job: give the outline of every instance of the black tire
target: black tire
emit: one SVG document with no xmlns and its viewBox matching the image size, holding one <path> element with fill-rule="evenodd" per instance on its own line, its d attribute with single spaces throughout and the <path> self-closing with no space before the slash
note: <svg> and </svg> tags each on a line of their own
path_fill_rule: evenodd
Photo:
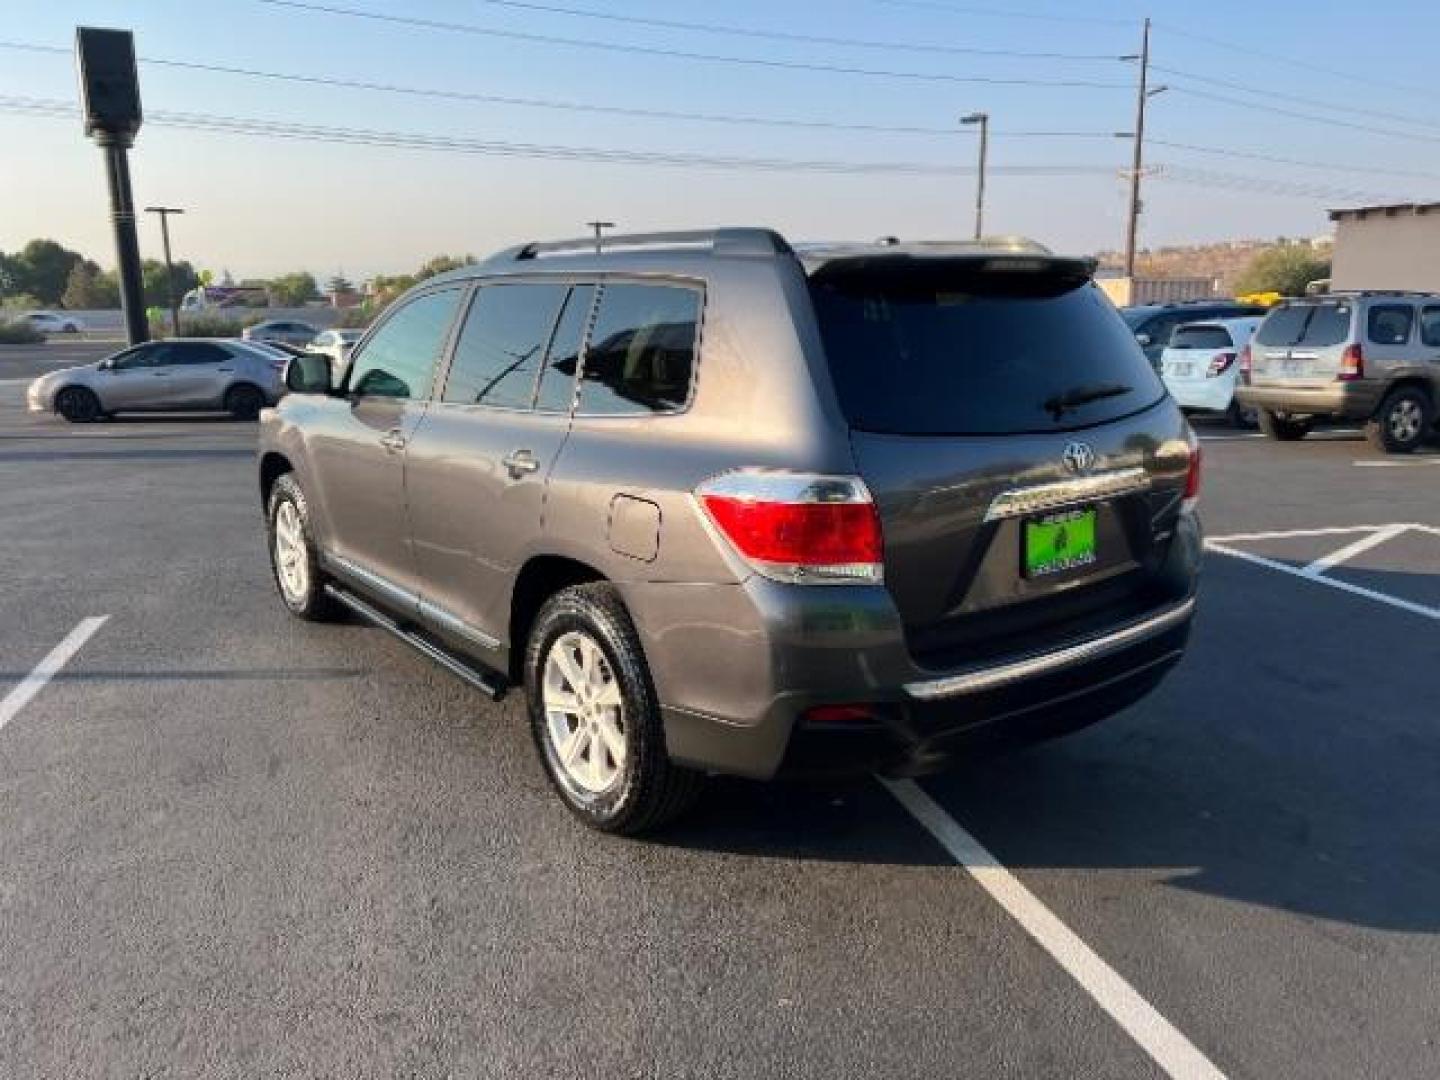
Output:
<svg viewBox="0 0 1440 1080">
<path fill-rule="evenodd" d="M 233 386 L 226 392 L 223 402 L 224 409 L 235 419 L 245 421 L 255 420 L 266 403 L 263 393 L 253 385 L 241 383 Z"/>
<path fill-rule="evenodd" d="M 101 406 L 97 396 L 89 388 L 72 386 L 61 389 L 55 400 L 55 411 L 67 421 L 73 423 L 85 423 L 98 421 L 102 414 Z"/>
<path fill-rule="evenodd" d="M 1391 391 L 1365 425 L 1365 437 L 1376 449 L 1389 454 L 1411 453 L 1424 442 L 1435 422 L 1434 405 L 1429 395 L 1419 387 L 1403 386 Z"/>
<path fill-rule="evenodd" d="M 657 829 L 689 809 L 704 786 L 704 775 L 671 762 L 666 748 L 659 706 L 640 641 L 625 607 L 612 587 L 603 582 L 568 587 L 547 600 L 537 615 L 526 647 L 524 675 L 532 733 L 540 757 L 553 786 L 567 807 L 588 826 L 611 834 L 636 835 Z M 587 636 L 597 644 L 620 690 L 625 760 L 610 788 L 597 792 L 583 790 L 567 775 L 549 731 L 543 699 L 543 679 L 546 660 L 558 638 L 573 631 Z"/>
<path fill-rule="evenodd" d="M 1253 430 L 1257 425 L 1257 410 L 1247 408 L 1241 405 L 1238 399 L 1232 398 L 1226 412 L 1227 422 L 1233 427 L 1244 430 Z"/>
<path fill-rule="evenodd" d="M 293 474 L 284 474 L 274 482 L 266 510 L 268 551 L 275 585 L 282 601 L 292 614 L 307 621 L 324 622 L 340 620 L 344 610 L 323 588 L 330 578 L 321 570 L 304 494 Z M 302 549 L 306 563 L 305 588 L 294 591 L 282 577 L 281 557 L 277 550 L 277 519 L 285 505 L 293 506 L 303 540 Z"/>
<path fill-rule="evenodd" d="M 1311 420 L 1301 420 L 1281 415 L 1265 410 L 1259 410 L 1257 416 L 1258 426 L 1265 435 L 1278 441 L 1297 441 L 1303 439 L 1312 429 Z"/>
</svg>

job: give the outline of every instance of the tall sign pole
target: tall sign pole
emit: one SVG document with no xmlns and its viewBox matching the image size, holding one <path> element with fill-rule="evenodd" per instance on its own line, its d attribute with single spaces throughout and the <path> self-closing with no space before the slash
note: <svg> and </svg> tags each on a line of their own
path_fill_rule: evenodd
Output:
<svg viewBox="0 0 1440 1080">
<path fill-rule="evenodd" d="M 1134 279 L 1139 219 L 1142 210 L 1141 189 L 1143 166 L 1143 152 L 1146 106 L 1150 93 L 1148 83 L 1151 23 L 1147 16 L 1143 24 L 1141 51 L 1138 55 L 1139 71 L 1135 126 L 1133 134 L 1133 146 L 1125 256 L 1125 277 Z"/>
<path fill-rule="evenodd" d="M 127 155 L 142 120 L 133 38 L 129 31 L 86 27 L 76 27 L 76 51 L 86 135 L 94 139 L 104 153 L 114 235 L 121 299 L 128 340 L 133 345 L 148 340 L 135 213 Z"/>
</svg>

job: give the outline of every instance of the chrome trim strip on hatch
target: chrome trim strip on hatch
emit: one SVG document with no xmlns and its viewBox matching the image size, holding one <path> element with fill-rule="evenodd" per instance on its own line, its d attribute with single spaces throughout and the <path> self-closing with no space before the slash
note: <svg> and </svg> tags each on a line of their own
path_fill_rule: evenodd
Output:
<svg viewBox="0 0 1440 1080">
<path fill-rule="evenodd" d="M 984 522 L 991 522 L 1061 508 L 1067 506 L 1144 490 L 1150 486 L 1149 475 L 1142 466 L 1124 469 L 1003 491 L 995 496 L 985 514 Z"/>
<path fill-rule="evenodd" d="M 1141 621 L 1100 637 L 1020 660 L 977 669 L 957 675 L 906 684 L 904 689 L 913 698 L 928 701 L 993 689 L 1032 677 L 1046 674 L 1099 658 L 1170 630 L 1192 617 L 1196 606 L 1195 598 L 1191 597 Z"/>
</svg>

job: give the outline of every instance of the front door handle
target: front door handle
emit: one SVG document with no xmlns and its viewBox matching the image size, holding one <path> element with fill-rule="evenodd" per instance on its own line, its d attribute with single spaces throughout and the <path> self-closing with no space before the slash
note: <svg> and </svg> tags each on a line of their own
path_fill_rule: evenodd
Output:
<svg viewBox="0 0 1440 1080">
<path fill-rule="evenodd" d="M 389 451 L 396 452 L 403 450 L 407 444 L 407 440 L 400 429 L 392 429 L 384 434 L 379 440 L 380 444 Z"/>
<path fill-rule="evenodd" d="M 501 463 L 505 466 L 512 479 L 518 479 L 523 475 L 537 471 L 540 466 L 532 451 L 525 449 L 517 449 L 502 459 Z"/>
</svg>

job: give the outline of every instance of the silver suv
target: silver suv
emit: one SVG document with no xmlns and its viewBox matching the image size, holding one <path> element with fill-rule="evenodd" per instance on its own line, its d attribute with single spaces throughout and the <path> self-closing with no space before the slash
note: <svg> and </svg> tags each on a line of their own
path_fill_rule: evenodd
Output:
<svg viewBox="0 0 1440 1080">
<path fill-rule="evenodd" d="M 349 608 L 493 695 L 523 683 L 538 752 L 561 798 L 588 824 L 610 832 L 643 832 L 684 808 L 707 772 L 747 776 L 867 770 L 915 775 L 983 745 L 1028 740 L 1083 726 L 1143 697 L 1180 657 L 1189 632 L 1200 553 L 1198 443 L 1084 260 L 1054 257 L 1037 245 L 845 245 L 797 250 L 766 229 L 626 237 L 527 245 L 424 283 L 394 303 L 356 347 L 338 388 L 321 357 L 295 358 L 286 374 L 292 393 L 261 419 L 259 478 L 279 596 L 294 615 L 317 620 Z"/>
<path fill-rule="evenodd" d="M 1367 438 L 1379 449 L 1393 454 L 1414 451 L 1434 428 L 1440 398 L 1440 294 L 1365 291 L 1314 297 L 1282 303 L 1267 315 L 1241 359 L 1241 382 L 1235 394 L 1244 407 L 1256 410 L 1261 427 L 1270 437 L 1288 441 L 1303 438 L 1318 420 L 1364 421 Z"/>
</svg>

